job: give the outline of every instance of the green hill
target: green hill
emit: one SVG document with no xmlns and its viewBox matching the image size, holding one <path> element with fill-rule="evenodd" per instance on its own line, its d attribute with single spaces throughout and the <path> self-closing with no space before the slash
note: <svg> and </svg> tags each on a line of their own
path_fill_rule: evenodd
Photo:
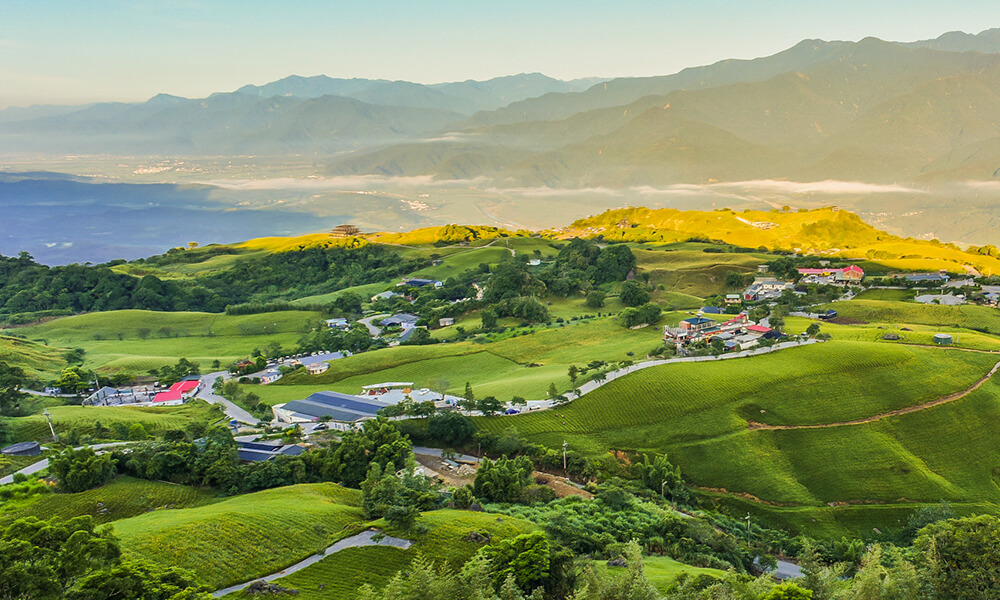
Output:
<svg viewBox="0 0 1000 600">
<path fill-rule="evenodd" d="M 1000 455 L 982 445 L 989 433 L 981 430 L 981 417 L 965 418 L 979 410 L 988 415 L 1000 409 L 995 399 L 998 384 L 992 381 L 968 395 L 935 407 L 898 416 L 880 417 L 893 410 L 926 403 L 970 388 L 997 363 L 997 355 L 930 348 L 907 347 L 883 343 L 835 341 L 758 357 L 714 363 L 674 364 L 646 369 L 613 382 L 557 410 L 477 421 L 481 428 L 497 433 L 512 426 L 530 439 L 555 448 L 567 440 L 570 448 L 595 457 L 618 451 L 666 453 L 681 468 L 687 481 L 730 498 L 754 498 L 756 509 L 781 522 L 781 513 L 770 513 L 771 507 L 811 507 L 940 501 L 1000 503 L 991 472 Z M 782 430 L 748 428 L 749 421 L 771 425 L 820 427 Z M 871 423 L 839 426 L 835 423 L 872 417 Z M 899 526 L 894 521 L 876 524 L 888 530 Z M 962 456 L 981 456 L 983 460 L 963 461 Z"/>
<path fill-rule="evenodd" d="M 296 485 L 236 497 L 202 507 L 153 512 L 114 522 L 114 531 L 119 536 L 125 556 L 145 559 L 167 566 L 178 566 L 192 571 L 210 586 L 224 587 L 278 571 L 326 547 L 334 541 L 362 530 L 360 492 L 325 483 Z"/>
</svg>

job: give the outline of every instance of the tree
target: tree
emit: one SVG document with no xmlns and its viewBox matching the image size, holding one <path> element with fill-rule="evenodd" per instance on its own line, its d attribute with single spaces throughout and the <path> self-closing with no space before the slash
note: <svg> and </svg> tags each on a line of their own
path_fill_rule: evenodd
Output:
<svg viewBox="0 0 1000 600">
<path fill-rule="evenodd" d="M 486 416 L 491 416 L 502 411 L 503 409 L 503 403 L 493 396 L 488 396 L 476 401 L 476 408 Z"/>
<path fill-rule="evenodd" d="M 586 298 L 586 306 L 590 308 L 600 308 L 604 306 L 607 294 L 601 290 L 595 289 L 588 292 Z"/>
<path fill-rule="evenodd" d="M 82 516 L 64 521 L 58 518 L 45 521 L 30 517 L 18 520 L 0 530 L 0 593 L 0 597 L 45 600 L 60 598 L 82 577 L 92 572 L 117 564 L 120 557 L 120 550 L 116 540 L 109 530 L 96 530 L 91 516 Z"/>
<path fill-rule="evenodd" d="M 475 396 L 470 382 L 467 381 L 465 385 L 464 398 L 469 401 L 475 401 Z"/>
<path fill-rule="evenodd" d="M 570 379 L 571 383 L 571 387 L 575 388 L 577 379 L 578 378 L 579 370 L 575 365 L 571 365 L 568 369 L 568 375 Z"/>
<path fill-rule="evenodd" d="M 116 600 L 120 599 L 139 600 L 212 600 L 211 588 L 199 582 L 191 572 L 175 567 L 161 567 L 148 562 L 132 560 L 123 562 L 114 568 L 99 571 L 83 578 L 77 587 L 69 591 L 66 595 L 67 600 Z"/>
<path fill-rule="evenodd" d="M 498 317 L 496 311 L 491 308 L 486 308 L 482 310 L 480 315 L 482 322 L 481 328 L 484 330 L 491 330 L 497 328 L 497 321 Z"/>
<path fill-rule="evenodd" d="M 82 448 L 78 450 L 67 449 L 49 461 L 49 471 L 57 477 L 59 487 L 62 491 L 71 492 L 81 492 L 107 483 L 115 475 L 115 470 L 109 455 L 98 456 L 91 448 Z"/>
<path fill-rule="evenodd" d="M 620 294 L 620 299 L 622 303 L 629 307 L 636 307 L 644 304 L 649 301 L 649 294 L 638 281 L 626 281 L 623 285 Z"/>
<path fill-rule="evenodd" d="M 540 530 L 501 541 L 499 544 L 488 545 L 480 549 L 478 554 L 489 560 L 495 585 L 499 586 L 510 577 L 523 593 L 544 585 L 549 576 L 550 556 L 550 544 L 544 533 Z"/>
<path fill-rule="evenodd" d="M 533 465 L 528 457 L 522 455 L 510 460 L 505 455 L 495 462 L 485 457 L 477 471 L 473 486 L 473 491 L 476 497 L 495 502 L 516 502 L 520 496 L 523 488 L 529 484 Z"/>
<path fill-rule="evenodd" d="M 547 394 L 550 399 L 555 399 L 559 394 L 558 390 L 555 383 L 550 383 Z"/>
<path fill-rule="evenodd" d="M 598 284 L 624 280 L 636 266 L 637 260 L 630 248 L 623 244 L 613 244 L 602 249 L 596 260 L 594 282 Z"/>
<path fill-rule="evenodd" d="M 456 446 L 465 443 L 472 437 L 476 430 L 475 426 L 470 418 L 457 412 L 441 412 L 433 416 L 427 421 L 427 431 L 429 436 L 447 446 Z"/>
<path fill-rule="evenodd" d="M 341 443 L 332 454 L 335 479 L 350 487 L 358 487 L 365 478 L 370 464 L 375 462 L 389 469 L 390 465 L 393 470 L 402 469 L 412 452 L 412 446 L 408 437 L 404 436 L 393 423 L 382 417 L 365 421 L 360 430 L 352 430 L 344 433 Z"/>
<path fill-rule="evenodd" d="M 936 594 L 934 598 L 942 600 L 984 600 L 996 598 L 1000 577 L 1000 563 L 995 558 L 1000 555 L 1000 519 L 991 515 L 983 515 L 974 517 L 937 522 L 923 528 L 912 546 L 919 552 L 918 566 L 926 583 Z"/>
<path fill-rule="evenodd" d="M 769 593 L 763 596 L 762 600 L 811 600 L 813 597 L 813 590 L 803 589 L 794 583 L 788 582 L 774 587 Z"/>
<path fill-rule="evenodd" d="M 28 396 L 20 390 L 27 382 L 27 378 L 23 370 L 19 367 L 10 366 L 6 362 L 0 361 L 0 415 L 9 416 L 18 416 L 20 413 L 20 402 Z"/>
<path fill-rule="evenodd" d="M 651 461 L 648 455 L 644 455 L 644 461 L 636 464 L 636 470 L 641 478 L 645 487 L 657 493 L 672 498 L 683 489 L 683 481 L 681 477 L 680 468 L 670 463 L 666 455 L 660 455 Z"/>
<path fill-rule="evenodd" d="M 820 331 L 820 323 L 813 322 L 808 326 L 806 330 L 806 334 L 811 337 L 815 337 Z"/>
</svg>

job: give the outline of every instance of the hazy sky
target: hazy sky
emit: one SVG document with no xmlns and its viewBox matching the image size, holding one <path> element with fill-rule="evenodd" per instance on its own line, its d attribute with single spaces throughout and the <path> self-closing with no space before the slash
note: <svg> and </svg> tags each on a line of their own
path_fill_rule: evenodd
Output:
<svg viewBox="0 0 1000 600">
<path fill-rule="evenodd" d="M 556 77 L 660 75 L 730 57 L 749 58 L 775 53 L 805 38 L 856 40 L 867 36 L 906 41 L 931 38 L 950 30 L 976 32 L 1000 25 L 1000 4 L 995 0 L 665 0 L 482 1 L 452 0 L 255 1 L 163 0 L 157 2 L 106 0 L 0 0 L 0 106 L 113 100 L 142 101 L 160 92 L 195 98 L 253 83 L 261 84 L 293 74 L 402 79 L 427 83 L 492 77 L 523 72 L 540 72 Z"/>
</svg>

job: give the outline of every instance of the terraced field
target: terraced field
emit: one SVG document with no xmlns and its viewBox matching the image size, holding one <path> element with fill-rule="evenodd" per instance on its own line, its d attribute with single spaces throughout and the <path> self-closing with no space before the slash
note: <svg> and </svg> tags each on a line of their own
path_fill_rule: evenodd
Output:
<svg viewBox="0 0 1000 600">
<path fill-rule="evenodd" d="M 536 526 L 532 523 L 511 517 L 464 511 L 440 510 L 423 514 L 419 521 L 430 529 L 426 534 L 415 537 L 408 533 L 386 530 L 389 534 L 411 539 L 416 543 L 407 550 L 385 547 L 371 547 L 347 549 L 332 555 L 318 563 L 279 581 L 281 585 L 297 589 L 302 600 L 350 600 L 357 597 L 357 589 L 365 583 L 378 587 L 407 566 L 419 555 L 438 565 L 450 564 L 452 568 L 457 568 L 477 552 L 482 545 L 463 539 L 472 531 L 489 534 L 494 542 L 534 530 Z"/>
<path fill-rule="evenodd" d="M 113 528 L 120 538 L 124 555 L 191 570 L 209 585 L 219 588 L 238 583 L 278 571 L 324 548 L 337 539 L 356 533 L 362 528 L 359 492 L 328 483 L 289 486 L 236 497 L 209 505 L 179 510 L 157 511 L 114 522 Z"/>
<path fill-rule="evenodd" d="M 478 420 L 480 428 L 498 432 L 511 425 L 532 439 L 556 448 L 565 438 L 573 448 L 595 456 L 613 449 L 668 453 L 694 485 L 748 495 L 772 503 L 816 507 L 832 502 L 862 503 L 935 502 L 944 499 L 960 502 L 1000 502 L 1000 494 L 992 474 L 1000 465 L 1000 452 L 986 443 L 1000 422 L 1000 384 L 991 380 L 960 400 L 916 412 L 860 425 L 790 430 L 749 430 L 748 420 L 777 425 L 826 424 L 856 419 L 922 403 L 969 388 L 995 365 L 999 357 L 991 354 L 877 343 L 835 341 L 754 358 L 712 363 L 668 365 L 644 370 L 613 382 L 564 407 L 542 413 Z M 758 504 L 758 510 L 768 511 L 775 507 Z"/>
<path fill-rule="evenodd" d="M 56 516 L 66 519 L 83 515 L 91 515 L 96 523 L 101 524 L 136 516 L 154 510 L 182 509 L 205 505 L 215 501 L 215 492 L 170 483 L 149 481 L 122 476 L 99 488 L 75 494 L 46 494 L 7 504 L 0 504 L 0 521 L 10 521 L 29 516 L 46 519 Z"/>
<path fill-rule="evenodd" d="M 190 312 L 169 313 L 148 311 L 127 310 L 95 313 L 63 318 L 16 330 L 18 334 L 50 346 L 61 348 L 82 348 L 86 350 L 85 367 L 108 371 L 124 370 L 139 373 L 173 363 L 182 357 L 201 362 L 205 366 L 217 359 L 225 364 L 248 355 L 255 348 L 274 342 L 290 347 L 322 319 L 319 313 L 294 311 L 238 316 Z"/>
</svg>

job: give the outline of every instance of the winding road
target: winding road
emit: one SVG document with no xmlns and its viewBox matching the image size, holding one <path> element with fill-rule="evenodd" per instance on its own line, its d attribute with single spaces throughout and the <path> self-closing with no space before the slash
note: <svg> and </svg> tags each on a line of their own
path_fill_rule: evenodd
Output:
<svg viewBox="0 0 1000 600">
<path fill-rule="evenodd" d="M 398 548 L 404 550 L 409 548 L 413 543 L 409 540 L 388 536 L 384 536 L 379 539 L 375 539 L 382 531 L 369 529 L 356 535 L 340 540 L 319 553 L 313 555 L 278 572 L 219 590 L 213 593 L 213 597 L 222 597 L 246 588 L 256 581 L 270 582 L 292 574 L 314 564 L 335 553 L 348 548 L 374 546 L 386 546 Z"/>
</svg>

